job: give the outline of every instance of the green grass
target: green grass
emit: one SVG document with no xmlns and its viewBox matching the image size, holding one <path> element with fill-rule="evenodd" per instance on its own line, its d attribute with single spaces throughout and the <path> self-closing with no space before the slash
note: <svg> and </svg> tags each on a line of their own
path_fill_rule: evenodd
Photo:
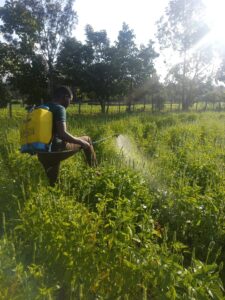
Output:
<svg viewBox="0 0 225 300">
<path fill-rule="evenodd" d="M 76 136 L 87 134 L 95 140 L 118 133 L 127 137 L 133 146 L 129 160 L 122 155 L 123 149 L 118 149 L 115 137 L 97 145 L 96 152 L 100 163 L 97 171 L 87 167 L 80 153 L 62 163 L 59 181 L 55 188 L 50 188 L 42 168 L 36 157 L 19 153 L 19 125 L 25 113 L 21 108 L 16 108 L 13 119 L 9 120 L 6 109 L 1 111 L 0 120 L 1 124 L 0 157 L 1 174 L 0 179 L 1 226 L 0 255 L 0 299 L 170 299 L 224 299 L 225 273 L 223 267 L 225 248 L 225 134 L 225 113 L 172 113 L 156 114 L 136 112 L 129 115 L 124 112 L 103 116 L 96 111 L 91 114 L 86 113 L 78 115 L 76 106 L 68 110 L 68 129 Z"/>
</svg>

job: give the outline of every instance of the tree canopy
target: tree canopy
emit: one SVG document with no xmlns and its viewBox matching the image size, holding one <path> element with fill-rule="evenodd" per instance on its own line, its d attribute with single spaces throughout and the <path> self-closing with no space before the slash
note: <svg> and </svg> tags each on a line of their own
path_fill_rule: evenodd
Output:
<svg viewBox="0 0 225 300">
<path fill-rule="evenodd" d="M 3 38 L 0 42 L 0 78 L 2 93 L 1 101 L 5 103 L 9 90 L 18 92 L 23 101 L 30 103 L 38 103 L 45 99 L 51 97 L 53 89 L 58 85 L 63 84 L 70 85 L 75 95 L 81 99 L 92 99 L 100 103 L 102 112 L 106 112 L 107 101 L 123 101 L 127 103 L 128 110 L 130 110 L 132 102 L 142 98 L 149 99 L 154 107 L 161 107 L 165 100 L 173 97 L 173 101 L 179 103 L 184 111 L 199 99 L 207 99 L 204 95 L 211 92 L 211 86 L 220 81 L 224 82 L 224 55 L 219 70 L 215 70 L 212 64 L 214 53 L 212 47 L 201 47 L 201 41 L 207 34 L 209 29 L 204 20 L 204 4 L 202 0 L 170 0 L 163 15 L 157 23 L 157 38 L 160 45 L 160 54 L 156 50 L 156 41 L 150 39 L 147 45 L 136 45 L 135 31 L 124 22 L 115 42 L 111 43 L 106 30 L 95 31 L 91 25 L 87 24 L 85 29 L 86 41 L 82 43 L 76 39 L 73 32 L 78 20 L 77 14 L 74 10 L 76 0 L 6 0 L 4 6 L 0 7 L 0 31 Z M 156 60 L 164 49 L 169 49 L 177 58 L 176 62 L 170 67 L 164 81 L 160 83 L 159 75 L 156 66 Z"/>
</svg>

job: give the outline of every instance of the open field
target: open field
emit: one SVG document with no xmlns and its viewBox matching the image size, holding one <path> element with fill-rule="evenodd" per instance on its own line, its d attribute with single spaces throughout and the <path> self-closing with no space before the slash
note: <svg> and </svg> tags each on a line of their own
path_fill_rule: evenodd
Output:
<svg viewBox="0 0 225 300">
<path fill-rule="evenodd" d="M 77 105 L 68 110 L 69 131 L 77 136 L 87 134 L 95 140 L 118 134 L 118 138 L 112 138 L 95 145 L 100 167 L 96 170 L 88 168 L 81 153 L 62 163 L 59 182 L 55 188 L 49 187 L 43 170 L 36 157 L 19 153 L 19 125 L 25 114 L 24 109 L 16 107 L 13 111 L 13 118 L 9 119 L 7 110 L 1 110 L 0 119 L 1 128 L 0 153 L 0 233 L 0 299 L 120 299 L 180 299 L 187 300 L 224 299 L 225 273 L 223 266 L 225 259 L 225 113 L 221 112 L 152 114 L 149 112 L 102 115 L 94 111 L 78 115 Z"/>
</svg>

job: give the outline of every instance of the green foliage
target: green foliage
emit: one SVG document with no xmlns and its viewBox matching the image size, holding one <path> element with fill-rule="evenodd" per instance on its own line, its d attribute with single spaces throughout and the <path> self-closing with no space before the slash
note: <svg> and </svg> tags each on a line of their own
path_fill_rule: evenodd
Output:
<svg viewBox="0 0 225 300">
<path fill-rule="evenodd" d="M 147 190 L 143 191 L 136 177 L 135 183 L 137 194 L 126 198 L 127 191 L 115 186 L 113 181 L 117 180 L 113 175 L 115 171 L 111 169 L 107 170 L 108 175 L 113 177 L 112 181 L 106 178 L 103 184 L 104 189 L 107 193 L 101 193 L 103 186 L 98 186 L 99 192 L 95 211 L 90 211 L 83 205 L 75 201 L 76 194 L 66 197 L 61 194 L 60 190 L 51 190 L 51 193 L 41 189 L 27 201 L 24 209 L 20 217 L 20 222 L 15 228 L 16 238 L 23 246 L 23 255 L 33 261 L 27 261 L 41 265 L 51 273 L 50 286 L 59 286 L 64 295 L 65 299 L 76 298 L 82 293 L 84 299 L 95 297 L 110 299 L 125 295 L 131 299 L 135 299 L 146 293 L 157 299 L 171 299 L 172 295 L 176 295 L 182 299 L 199 298 L 202 294 L 205 299 L 210 299 L 210 292 L 219 299 L 222 295 L 218 285 L 217 264 L 206 265 L 193 259 L 190 268 L 186 269 L 183 265 L 183 258 L 181 253 L 187 247 L 175 240 L 168 246 L 165 235 L 162 245 L 158 245 L 156 241 L 161 235 L 154 225 L 147 196 Z M 112 192 L 118 188 L 119 196 L 112 198 Z M 83 199 L 82 203 L 90 205 L 91 197 L 88 202 Z M 199 277 L 204 283 L 204 287 L 201 287 Z M 188 289 L 191 283 L 192 290 Z M 85 175 L 83 181 L 86 185 Z M 84 185 L 84 193 L 87 194 Z"/>
<path fill-rule="evenodd" d="M 0 10 L 0 17 L 2 21 L 1 28 L 4 37 L 7 42 L 7 46 L 1 48 L 2 51 L 9 48 L 10 52 L 6 53 L 7 57 L 4 64 L 12 77 L 12 81 L 14 88 L 19 90 L 23 96 L 27 96 L 34 99 L 35 93 L 37 97 L 44 97 L 47 93 L 47 86 L 46 82 L 47 78 L 51 91 L 53 88 L 54 70 L 54 66 L 62 40 L 70 34 L 76 21 L 76 14 L 73 10 L 73 0 L 55 1 L 24 1 L 18 0 L 16 1 L 6 1 L 4 6 Z"/>
<path fill-rule="evenodd" d="M 123 100 L 125 96 L 135 99 L 139 99 L 147 94 L 147 90 L 144 86 L 151 76 L 155 73 L 154 64 L 154 59 L 159 55 L 155 52 L 153 43 L 151 40 L 146 48 L 143 44 L 139 50 L 134 41 L 135 37 L 133 31 L 124 23 L 122 29 L 119 33 L 117 42 L 111 47 L 106 31 L 94 31 L 90 25 L 86 25 L 86 35 L 87 37 L 85 45 L 71 38 L 64 41 L 63 46 L 59 54 L 57 64 L 57 68 L 66 83 L 73 85 L 76 84 L 76 91 L 80 97 L 85 95 L 96 100 L 100 103 L 102 112 L 106 112 L 106 107 L 107 101 L 119 98 Z M 136 88 L 140 91 L 135 92 Z"/>
<path fill-rule="evenodd" d="M 9 240 L 5 238 L 0 240 L 0 299 L 10 299 L 14 300 L 21 299 L 28 299 L 43 300 L 52 299 L 53 289 L 46 286 L 44 282 L 44 277 L 45 275 L 42 267 L 34 264 L 25 269 L 23 263 L 18 262 L 17 254 L 15 251 L 15 245 Z"/>
<path fill-rule="evenodd" d="M 0 118 L 3 138 L 0 142 L 0 164 L 1 170 L 0 181 L 1 217 L 0 264 L 0 297 L 7 299 L 169 299 L 224 299 L 224 274 L 223 265 L 225 249 L 224 236 L 225 191 L 224 186 L 224 118 L 224 113 L 216 114 L 175 114 L 155 115 L 143 114 L 103 116 L 76 116 L 72 107 L 68 119 L 70 131 L 75 135 L 90 134 L 94 140 L 118 133 L 129 136 L 130 144 L 137 143 L 139 152 L 135 154 L 131 166 L 126 165 L 126 160 L 121 155 L 123 149 L 118 149 L 116 137 L 95 146 L 100 163 L 97 169 L 87 168 L 82 159 L 82 154 L 78 154 L 62 163 L 59 181 L 55 188 L 49 187 L 44 173 L 36 158 L 18 152 L 19 138 L 18 125 L 24 113 L 17 108 L 18 114 L 10 123 L 4 110 Z M 146 164 L 137 169 L 138 155 L 142 156 Z"/>
<path fill-rule="evenodd" d="M 27 104 L 41 104 L 41 100 L 42 101 L 47 98 L 47 69 L 45 63 L 40 55 L 33 55 L 28 62 L 21 63 L 20 68 L 20 72 L 16 74 L 10 79 L 10 83 L 24 96 Z"/>
<path fill-rule="evenodd" d="M 79 93 L 79 96 L 93 98 L 100 103 L 102 112 L 106 112 L 106 102 L 117 98 L 124 100 L 124 96 L 134 100 L 146 96 L 146 88 L 134 96 L 134 89 L 142 88 L 146 81 L 155 73 L 154 60 L 158 55 L 154 49 L 154 44 L 151 40 L 146 47 L 142 45 L 139 50 L 135 43 L 135 35 L 128 25 L 124 24 L 118 35 L 118 40 L 112 47 L 105 30 L 95 32 L 90 25 L 86 25 L 86 43 L 82 44 L 69 36 L 77 20 L 77 16 L 73 9 L 74 0 L 50 1 L 17 0 L 13 2 L 7 0 L 4 6 L 0 8 L 1 30 L 7 43 L 0 43 L 1 73 L 9 75 L 10 81 L 14 90 L 19 91 L 24 98 L 30 103 L 36 103 L 47 96 L 48 91 L 51 95 L 54 87 L 63 83 L 71 85 L 75 93 Z"/>
</svg>

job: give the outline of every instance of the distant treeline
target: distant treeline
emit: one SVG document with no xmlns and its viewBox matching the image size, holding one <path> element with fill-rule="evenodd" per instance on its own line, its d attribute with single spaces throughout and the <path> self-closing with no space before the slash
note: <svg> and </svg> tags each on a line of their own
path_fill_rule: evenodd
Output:
<svg viewBox="0 0 225 300">
<path fill-rule="evenodd" d="M 19 99 L 28 104 L 45 102 L 51 98 L 54 88 L 60 85 L 67 85 L 71 87 L 75 99 L 80 99 L 84 102 L 96 99 L 93 103 L 98 102 L 103 113 L 107 111 L 107 105 L 120 105 L 119 98 L 127 107 L 127 111 L 131 111 L 133 103 L 150 103 L 155 110 L 162 110 L 166 103 L 176 104 L 183 110 L 187 110 L 194 104 L 204 102 L 207 108 L 209 103 L 222 108 L 225 101 L 225 90 L 223 82 L 225 81 L 225 60 L 223 56 L 224 51 L 215 51 L 217 45 L 198 46 L 200 42 L 210 31 L 204 20 L 204 6 L 201 0 L 177 0 L 169 1 L 165 13 L 157 24 L 157 40 L 160 45 L 160 54 L 155 49 L 154 41 L 150 39 L 148 45 L 136 46 L 134 30 L 130 29 L 128 24 L 123 24 L 116 41 L 112 44 L 109 39 L 105 30 L 95 31 L 90 24 L 85 27 L 86 39 L 85 44 L 70 35 L 77 21 L 77 15 L 73 8 L 74 0 L 53 1 L 41 0 L 35 1 L 35 6 L 32 0 L 17 0 L 12 2 L 7 0 L 4 6 L 0 8 L 0 32 L 3 38 L 0 43 L 0 107 L 4 107 L 13 99 Z M 164 63 L 168 70 L 164 81 L 160 80 L 159 72 L 156 68 L 155 60 L 163 53 L 164 49 L 169 49 L 178 60 L 176 64 L 170 66 L 170 59 L 165 59 Z M 221 62 L 216 69 L 212 62 L 215 56 L 220 56 Z"/>
</svg>

